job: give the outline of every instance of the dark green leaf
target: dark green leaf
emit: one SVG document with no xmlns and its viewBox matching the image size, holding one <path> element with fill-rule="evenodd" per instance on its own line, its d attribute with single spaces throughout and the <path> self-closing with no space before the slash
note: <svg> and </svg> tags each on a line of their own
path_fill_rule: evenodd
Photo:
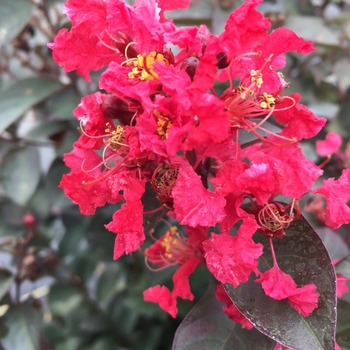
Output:
<svg viewBox="0 0 350 350">
<path fill-rule="evenodd" d="M 83 319 L 80 325 L 81 330 L 82 330 L 91 334 L 96 333 L 100 333 L 105 331 L 109 329 L 110 325 L 108 318 L 104 314 L 101 314 L 97 315 L 90 315 L 92 316 L 85 319 Z"/>
<path fill-rule="evenodd" d="M 84 251 L 75 255 L 74 261 L 70 264 L 72 270 L 75 274 L 81 280 L 85 283 L 91 276 L 96 268 L 97 260 L 95 255 L 88 251 Z"/>
<path fill-rule="evenodd" d="M 0 133 L 6 129 L 30 108 L 41 101 L 60 89 L 63 86 L 59 83 L 45 78 L 30 78 L 21 81 L 12 86 L 0 95 L 0 111 L 2 111 L 2 116 L 0 119 Z"/>
<path fill-rule="evenodd" d="M 118 344 L 115 338 L 111 337 L 107 337 L 99 338 L 89 347 L 84 349 L 87 350 L 93 350 L 112 349 L 119 349 L 117 346 Z"/>
<path fill-rule="evenodd" d="M 126 278 L 125 274 L 121 273 L 121 268 L 119 264 L 114 263 L 107 266 L 100 276 L 97 284 L 96 291 L 96 296 L 99 301 L 102 301 L 124 290 L 127 286 Z"/>
<path fill-rule="evenodd" d="M 3 297 L 7 292 L 11 286 L 14 280 L 14 277 L 12 273 L 6 269 L 1 268 L 0 271 L 0 299 L 4 298 Z"/>
<path fill-rule="evenodd" d="M 48 201 L 47 191 L 45 187 L 44 181 L 40 181 L 39 185 L 33 195 L 30 199 L 27 205 L 27 209 L 39 219 L 45 219 L 50 215 L 51 209 L 50 203 Z"/>
<path fill-rule="evenodd" d="M 46 101 L 48 113 L 50 117 L 50 120 L 70 120 L 75 119 L 72 112 L 78 105 L 80 101 L 79 97 L 74 89 L 70 88 L 66 88 L 56 93 L 52 96 Z"/>
<path fill-rule="evenodd" d="M 29 131 L 25 136 L 25 139 L 30 140 L 46 140 L 50 137 L 63 131 L 67 129 L 67 123 L 58 121 L 54 121 L 56 122 L 43 122 Z"/>
<path fill-rule="evenodd" d="M 8 333 L 2 340 L 2 344 L 5 350 L 39 350 L 39 337 L 41 318 L 41 313 L 29 303 L 24 304 L 16 305 L 11 305 L 6 314 L 5 315 L 5 323 L 8 329 Z"/>
<path fill-rule="evenodd" d="M 14 38 L 26 26 L 33 11 L 36 6 L 34 3 L 28 0 L 18 0 L 14 1 L 10 0 L 1 0 L 0 23 L 0 46 L 8 42 Z"/>
<path fill-rule="evenodd" d="M 173 346 L 173 350 L 253 350 L 272 350 L 275 346 L 275 342 L 264 335 L 255 329 L 249 330 L 242 328 L 242 326 L 231 321 L 222 309 L 222 304 L 217 301 L 214 295 L 213 287 L 210 287 L 204 296 L 193 308 L 180 325 L 175 335 Z"/>
<path fill-rule="evenodd" d="M 339 89 L 344 95 L 350 86 L 350 61 L 348 58 L 344 58 L 337 61 L 334 66 L 334 71 Z"/>
<path fill-rule="evenodd" d="M 46 178 L 47 182 L 47 195 L 53 211 L 59 211 L 68 207 L 72 205 L 72 201 L 66 197 L 62 188 L 58 188 L 58 186 L 61 181 L 63 174 L 69 173 L 69 168 L 65 166 L 62 160 L 56 159 L 52 164 L 50 168 Z M 75 222 L 77 223 L 77 218 L 75 218 Z"/>
<path fill-rule="evenodd" d="M 61 340 L 66 338 L 68 334 L 69 330 L 68 331 L 67 327 L 62 327 L 62 324 L 61 324 L 55 320 L 50 321 L 52 322 L 44 323 L 42 328 L 41 331 L 44 338 L 52 344 L 53 343 L 59 343 Z"/>
<path fill-rule="evenodd" d="M 344 350 L 350 348 L 350 305 L 349 303 L 345 301 L 340 299 L 339 301 L 338 299 L 338 309 L 337 307 L 338 312 L 337 333 L 337 342 L 340 347 Z"/>
<path fill-rule="evenodd" d="M 55 284 L 50 288 L 50 292 L 48 295 L 48 305 L 51 312 L 55 315 L 62 316 L 66 316 L 78 308 L 82 301 L 82 295 L 78 289 L 72 286 L 61 284 Z"/>
<path fill-rule="evenodd" d="M 34 192 L 40 180 L 40 162 L 38 153 L 36 149 L 32 147 L 28 147 L 24 148 L 11 150 L 5 157 L 2 165 L 1 174 L 2 183 L 9 197 L 16 203 L 20 205 L 25 205 Z"/>
<path fill-rule="evenodd" d="M 75 213 L 71 211 L 64 213 L 62 217 L 64 226 L 65 226 L 66 232 L 63 237 L 59 244 L 58 250 L 60 255 L 63 256 L 70 254 L 73 254 L 79 252 L 78 245 L 87 230 L 88 224 L 88 219 L 86 217 L 82 217 L 79 213 Z"/>
<path fill-rule="evenodd" d="M 281 269 L 292 276 L 299 287 L 313 282 L 317 287 L 317 291 L 320 295 L 318 308 L 308 317 L 304 317 L 289 306 L 287 300 L 278 301 L 266 296 L 260 284 L 255 282 L 253 273 L 247 283 L 242 283 L 236 288 L 226 284 L 225 289 L 240 311 L 254 324 L 257 329 L 282 344 L 293 349 L 324 350 L 334 349 L 334 338 L 336 319 L 336 291 L 334 269 L 327 251 L 319 237 L 305 219 L 302 217 L 292 223 L 286 231 L 287 236 L 273 239 L 277 260 Z M 268 239 L 258 233 L 255 240 L 264 245 L 264 254 L 259 260 L 259 270 L 263 272 L 271 268 L 273 264 Z"/>
<path fill-rule="evenodd" d="M 76 337 L 71 337 L 69 338 L 64 340 L 59 344 L 57 344 L 56 349 L 57 350 L 77 350 L 79 349 L 80 339 Z"/>
</svg>

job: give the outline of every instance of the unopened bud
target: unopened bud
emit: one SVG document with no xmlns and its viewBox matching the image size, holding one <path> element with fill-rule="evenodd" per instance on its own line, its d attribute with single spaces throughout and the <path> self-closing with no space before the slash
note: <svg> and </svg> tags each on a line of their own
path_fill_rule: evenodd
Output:
<svg viewBox="0 0 350 350">
<path fill-rule="evenodd" d="M 29 229 L 33 229 L 36 223 L 36 218 L 33 214 L 29 213 L 25 215 L 24 214 L 22 221 L 25 226 Z"/>
<path fill-rule="evenodd" d="M 218 54 L 217 55 L 217 61 L 216 65 L 219 69 L 223 69 L 228 67 L 229 66 L 229 62 L 227 61 L 227 57 L 226 53 L 222 52 Z"/>
<path fill-rule="evenodd" d="M 107 94 L 104 99 L 101 105 L 101 111 L 105 118 L 112 119 L 118 119 L 122 126 L 129 125 L 136 111 L 135 110 L 131 111 L 129 109 L 129 105 L 122 99 L 112 94 Z"/>
<path fill-rule="evenodd" d="M 181 69 L 184 69 L 191 79 L 193 81 L 196 70 L 199 63 L 199 59 L 195 57 L 192 56 L 187 58 L 182 62 Z"/>
</svg>

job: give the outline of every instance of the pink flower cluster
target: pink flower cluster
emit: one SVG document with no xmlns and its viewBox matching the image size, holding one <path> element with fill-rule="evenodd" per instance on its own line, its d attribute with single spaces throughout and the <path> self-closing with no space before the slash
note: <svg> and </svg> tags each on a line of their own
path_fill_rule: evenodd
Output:
<svg viewBox="0 0 350 350">
<path fill-rule="evenodd" d="M 273 250 L 273 237 L 285 236 L 285 230 L 300 214 L 298 200 L 307 193 L 323 171 L 303 156 L 298 141 L 316 136 L 326 122 L 299 102 L 299 93 L 289 94 L 284 91 L 289 85 L 279 71 L 286 64 L 285 53 L 291 51 L 306 54 L 314 50 L 312 42 L 306 41 L 287 28 L 281 28 L 268 32 L 271 23 L 255 8 L 263 0 L 248 0 L 228 17 L 223 33 L 218 36 L 211 34 L 205 26 L 178 28 L 165 17 L 164 10 L 189 7 L 189 0 L 137 0 L 132 7 L 119 0 L 68 0 L 64 10 L 73 24 L 70 30 L 62 29 L 49 46 L 53 51 L 53 57 L 67 72 L 75 70 L 89 82 L 91 70 L 106 68 L 99 81 L 100 91 L 84 97 L 73 113 L 81 122 L 81 135 L 71 152 L 65 155 L 65 161 L 72 171 L 64 176 L 60 185 L 68 197 L 78 204 L 82 214 L 93 215 L 96 209 L 108 203 L 121 205 L 106 228 L 115 233 L 114 259 L 139 250 L 147 234 L 153 237 L 152 232 L 144 232 L 144 216 L 161 210 L 184 226 L 184 231 L 174 225 L 145 252 L 148 264 L 161 268 L 172 265 L 181 265 L 173 276 L 174 290 L 158 285 L 143 292 L 145 300 L 157 303 L 174 317 L 177 313 L 176 297 L 193 300 L 188 278 L 198 265 L 205 265 L 218 281 L 236 286 L 247 281 L 253 271 L 268 296 L 277 300 L 288 299 L 289 304 L 305 317 L 317 307 L 318 295 L 314 284 L 298 287 L 291 277 L 280 270 L 273 252 L 274 267 L 262 274 L 258 269 L 258 259 L 263 253 L 263 246 L 253 241 L 253 234 L 263 234 L 269 239 Z M 312 191 L 327 197 L 326 224 L 334 228 L 350 221 L 350 210 L 346 203 L 350 197 L 350 170 L 346 170 L 338 181 L 327 180 L 322 187 Z M 226 313 L 249 328 L 249 322 L 243 318 L 218 286 L 217 298 L 227 303 Z M 151 189 L 160 206 L 149 212 L 144 208 L 146 183 Z M 227 83 L 228 88 L 219 95 L 213 90 L 217 81 Z M 271 118 L 280 126 L 280 133 L 272 132 L 266 121 Z M 258 142 L 246 143 L 242 141 L 243 134 L 250 134 Z M 274 200 L 279 194 L 291 199 L 287 205 Z M 176 54 L 168 47 L 176 47 Z M 236 235 L 232 227 L 238 228 Z"/>
</svg>

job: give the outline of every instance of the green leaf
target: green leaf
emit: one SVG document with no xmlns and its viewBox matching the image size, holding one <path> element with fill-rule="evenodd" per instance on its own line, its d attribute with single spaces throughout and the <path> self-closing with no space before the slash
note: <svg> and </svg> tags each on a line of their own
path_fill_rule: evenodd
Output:
<svg viewBox="0 0 350 350">
<path fill-rule="evenodd" d="M 56 93 L 49 98 L 45 101 L 47 108 L 47 110 L 51 120 L 59 121 L 64 120 L 74 120 L 75 118 L 72 112 L 78 105 L 80 101 L 79 97 L 74 89 L 70 88 L 66 88 Z"/>
<path fill-rule="evenodd" d="M 222 309 L 222 304 L 215 299 L 213 287 L 209 287 L 206 293 L 203 297 L 192 309 L 177 329 L 174 340 L 172 350 L 243 350 L 272 350 L 275 346 L 275 342 L 264 335 L 255 329 L 249 330 L 242 328 L 242 326 L 231 321 Z"/>
<path fill-rule="evenodd" d="M 99 278 L 96 289 L 96 297 L 100 302 L 111 297 L 124 290 L 127 286 L 126 277 L 124 273 L 122 275 L 120 265 L 113 263 L 114 264 L 107 265 L 106 269 L 102 273 Z"/>
<path fill-rule="evenodd" d="M 6 269 L 1 268 L 0 271 L 0 299 L 2 299 L 5 294 L 6 294 L 13 283 L 14 279 L 14 277 L 12 273 Z"/>
<path fill-rule="evenodd" d="M 88 229 L 89 218 L 83 217 L 78 213 L 70 211 L 66 211 L 62 216 L 63 223 L 66 230 L 66 232 L 61 240 L 59 244 L 58 251 L 61 256 L 64 256 L 70 254 L 76 255 L 79 250 L 78 246 Z"/>
<path fill-rule="evenodd" d="M 83 299 L 81 294 L 78 289 L 74 287 L 69 285 L 60 284 L 56 284 L 50 287 L 50 292 L 48 295 L 48 305 L 50 310 L 54 315 L 61 316 L 66 316 L 71 313 L 75 311 L 81 303 Z"/>
<path fill-rule="evenodd" d="M 0 174 L 3 186 L 6 191 L 8 196 L 16 203 L 24 206 L 33 194 L 40 180 L 40 159 L 37 150 L 33 147 L 25 147 L 27 148 L 14 149 L 7 153 L 3 161 Z"/>
<path fill-rule="evenodd" d="M 60 83 L 44 78 L 30 78 L 21 81 L 12 86 L 0 95 L 0 111 L 2 111 L 2 116 L 0 119 L 0 133 L 5 130 L 30 108 L 63 87 Z"/>
<path fill-rule="evenodd" d="M 97 262 L 97 258 L 92 252 L 86 251 L 74 255 L 74 259 L 70 265 L 72 270 L 75 274 L 81 280 L 85 283 L 90 278 L 94 271 L 96 267 Z"/>
<path fill-rule="evenodd" d="M 72 205 L 72 201 L 66 197 L 62 188 L 58 188 L 58 186 L 61 181 L 63 174 L 69 173 L 69 168 L 65 165 L 63 161 L 57 158 L 52 164 L 46 177 L 47 181 L 47 195 L 53 211 L 59 211 L 64 209 Z M 75 223 L 79 223 L 76 220 Z"/>
<path fill-rule="evenodd" d="M 55 122 L 43 122 L 29 131 L 25 136 L 26 141 L 27 140 L 46 140 L 50 137 L 59 133 L 67 129 L 67 123 L 58 121 L 53 121 Z"/>
<path fill-rule="evenodd" d="M 347 302 L 343 300 L 339 299 L 338 302 L 338 306 L 337 311 L 338 311 L 337 334 L 337 342 L 340 347 L 344 350 L 350 348 L 350 304 Z"/>
<path fill-rule="evenodd" d="M 287 235 L 273 240 L 277 260 L 281 269 L 292 277 L 299 287 L 313 282 L 317 287 L 317 291 L 320 295 L 318 308 L 308 317 L 304 317 L 288 305 L 287 300 L 278 301 L 267 296 L 259 283 L 254 282 L 256 276 L 252 275 L 247 283 L 242 283 L 236 288 L 228 284 L 225 285 L 226 291 L 239 310 L 251 321 L 258 330 L 282 344 L 292 349 L 325 350 L 334 349 L 334 338 L 336 319 L 336 279 L 334 269 L 327 251 L 318 235 L 303 217 L 293 222 L 289 228 L 285 230 Z M 254 240 L 264 245 L 264 254 L 259 260 L 259 271 L 263 272 L 271 268 L 273 264 L 268 239 L 261 234 L 257 234 Z"/>
<path fill-rule="evenodd" d="M 28 0 L 18 0 L 14 1 L 10 0 L 1 0 L 0 23 L 0 46 L 8 42 L 18 35 L 26 25 L 36 5 Z"/>
<path fill-rule="evenodd" d="M 2 345 L 5 350 L 37 350 L 40 348 L 39 343 L 40 333 L 41 313 L 29 303 L 24 303 L 26 304 L 11 305 L 4 317 L 8 332 L 6 336 L 2 340 Z"/>
<path fill-rule="evenodd" d="M 341 93 L 345 94 L 347 90 L 350 86 L 350 59 L 346 58 L 345 58 L 338 60 L 333 67 L 335 76 L 336 76 L 337 84 Z"/>
<path fill-rule="evenodd" d="M 285 26 L 291 29 L 306 40 L 310 40 L 318 44 L 330 46 L 339 46 L 338 33 L 333 31 L 328 27 L 325 24 L 321 18 L 313 16 L 292 15 L 287 17 L 284 23 Z"/>
</svg>

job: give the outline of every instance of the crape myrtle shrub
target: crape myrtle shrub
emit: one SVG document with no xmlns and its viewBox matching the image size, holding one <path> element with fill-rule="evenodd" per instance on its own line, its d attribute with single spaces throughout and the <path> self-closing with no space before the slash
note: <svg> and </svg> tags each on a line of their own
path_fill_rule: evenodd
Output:
<svg viewBox="0 0 350 350">
<path fill-rule="evenodd" d="M 349 120 L 349 38 L 350 14 L 348 1 L 191 1 L 161 1 L 141 0 L 130 4 L 115 0 L 71 0 L 67 2 L 4 1 L 0 15 L 1 201 L 0 337 L 3 349 L 251 349 L 349 349 L 349 301 L 347 280 L 350 276 L 349 265 L 350 177 Z"/>
</svg>

